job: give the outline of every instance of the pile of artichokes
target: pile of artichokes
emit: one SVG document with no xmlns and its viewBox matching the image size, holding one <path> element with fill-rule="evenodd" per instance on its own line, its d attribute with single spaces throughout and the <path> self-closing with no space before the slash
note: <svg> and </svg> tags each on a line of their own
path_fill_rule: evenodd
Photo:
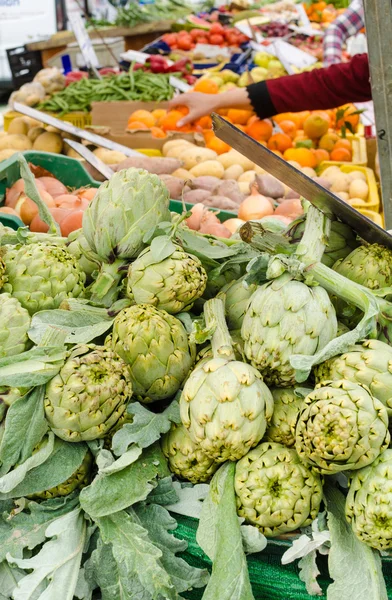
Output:
<svg viewBox="0 0 392 600">
<path fill-rule="evenodd" d="M 238 515 L 268 538 L 291 534 L 312 523 L 323 508 L 323 486 L 338 473 L 347 480 L 346 517 L 358 539 L 375 549 L 392 550 L 392 454 L 389 429 L 392 416 L 392 352 L 388 328 L 392 311 L 386 290 L 392 284 L 392 252 L 382 246 L 362 244 L 348 226 L 336 222 L 332 230 L 326 218 L 309 209 L 308 218 L 278 235 L 248 224 L 235 241 L 220 240 L 187 229 L 183 216 L 169 214 L 169 194 L 161 179 L 140 169 L 120 171 L 100 187 L 84 216 L 82 229 L 64 240 L 51 233 L 14 235 L 5 229 L 1 232 L 0 349 L 0 503 L 11 521 L 19 511 L 51 510 L 78 511 L 95 526 L 78 558 L 92 587 L 100 587 L 95 561 L 114 544 L 109 559 L 120 564 L 111 527 L 121 517 L 118 533 L 130 525 L 142 527 L 144 503 L 151 491 L 170 477 L 184 485 L 208 483 L 227 462 L 235 463 L 234 491 Z M 226 282 L 232 263 L 241 276 Z M 37 536 L 37 552 L 46 539 Z M 110 484 L 113 490 L 112 500 L 106 500 Z M 31 179 L 25 182 L 34 198 Z"/>
</svg>

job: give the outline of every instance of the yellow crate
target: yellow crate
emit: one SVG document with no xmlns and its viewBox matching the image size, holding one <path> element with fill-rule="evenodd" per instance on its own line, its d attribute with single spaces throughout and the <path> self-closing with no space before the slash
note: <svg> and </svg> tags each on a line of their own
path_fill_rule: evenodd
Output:
<svg viewBox="0 0 392 600">
<path fill-rule="evenodd" d="M 157 149 L 145 148 L 135 148 L 137 151 L 147 156 L 152 157 L 161 157 L 163 156 L 161 151 Z"/>
<path fill-rule="evenodd" d="M 325 161 L 319 166 L 318 173 L 321 175 L 326 168 L 330 166 L 338 166 L 343 173 L 349 173 L 355 171 L 359 171 L 365 174 L 369 190 L 368 201 L 364 210 L 369 211 L 374 211 L 378 213 L 380 209 L 380 199 L 378 191 L 378 188 L 373 170 L 369 168 L 349 163 L 344 163 Z M 360 212 L 363 212 L 361 207 Z M 359 210 L 359 207 L 356 207 Z"/>
<path fill-rule="evenodd" d="M 356 136 L 350 135 L 352 136 L 346 136 L 350 139 L 352 147 L 352 161 L 343 164 L 356 165 L 367 167 L 367 151 L 366 138 L 355 135 Z M 326 161 L 322 164 L 327 164 L 327 166 L 338 166 L 344 163 L 336 161 Z"/>
<path fill-rule="evenodd" d="M 60 120 L 68 122 L 77 127 L 83 129 L 88 126 L 92 124 L 91 113 L 77 112 L 71 112 L 62 116 L 52 113 L 47 113 L 56 118 Z M 8 131 L 9 126 L 13 119 L 17 117 L 21 117 L 25 116 L 20 113 L 14 111 L 10 111 L 4 114 L 4 131 Z"/>
<path fill-rule="evenodd" d="M 385 225 L 383 215 L 377 212 L 370 210 L 364 209 L 360 209 L 359 212 L 370 219 L 371 220 L 378 225 L 383 228 L 385 228 Z"/>
</svg>

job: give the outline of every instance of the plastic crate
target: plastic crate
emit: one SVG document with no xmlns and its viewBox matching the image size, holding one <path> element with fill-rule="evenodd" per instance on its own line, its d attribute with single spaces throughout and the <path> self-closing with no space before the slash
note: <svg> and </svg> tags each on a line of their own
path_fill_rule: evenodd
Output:
<svg viewBox="0 0 392 600">
<path fill-rule="evenodd" d="M 32 81 L 34 77 L 43 67 L 41 55 L 41 51 L 28 51 L 25 46 L 21 46 L 6 50 L 14 87 L 18 89 L 24 84 Z"/>
<path fill-rule="evenodd" d="M 366 139 L 357 135 L 346 136 L 351 141 L 352 147 L 352 159 L 350 162 L 344 163 L 336 161 L 326 161 L 323 164 L 330 166 L 339 166 L 342 164 L 356 165 L 366 167 L 368 162 L 367 155 L 367 150 Z"/>
<path fill-rule="evenodd" d="M 101 183 L 93 179 L 80 162 L 79 160 L 66 156 L 43 152 L 27 151 L 22 153 L 27 161 L 35 165 L 43 167 L 50 172 L 65 185 L 74 188 L 78 188 L 86 186 L 99 187 Z M 20 169 L 16 153 L 8 159 L 0 163 L 0 205 L 4 204 L 6 188 L 8 188 L 20 178 Z M 10 215 L 0 213 L 0 222 L 15 229 L 23 225 L 22 221 L 18 218 Z M 183 212 L 183 205 L 181 201 L 170 200 L 170 210 L 179 214 Z M 224 221 L 237 215 L 226 211 L 219 211 L 219 220 Z M 186 208 L 189 209 L 194 205 L 186 203 Z"/>
<path fill-rule="evenodd" d="M 357 209 L 363 214 L 365 214 L 362 210 L 378 213 L 380 209 L 380 199 L 378 191 L 378 188 L 373 170 L 369 168 L 361 166 L 345 163 L 337 163 L 326 161 L 320 164 L 318 171 L 321 176 L 324 170 L 330 166 L 338 166 L 343 173 L 349 173 L 355 171 L 361 171 L 366 177 L 366 181 L 368 185 L 369 189 L 368 201 L 366 207 Z"/>
<path fill-rule="evenodd" d="M 109 37 L 111 38 L 99 39 L 91 39 L 100 67 L 117 67 L 120 56 L 125 50 L 125 41 L 123 37 Z M 84 66 L 84 61 L 78 44 L 76 42 L 69 44 L 65 50 L 55 55 L 47 61 L 47 66 L 52 67 L 56 67 L 62 70 L 62 57 L 67 55 L 69 56 L 74 69 Z"/>
<path fill-rule="evenodd" d="M 77 127 L 83 129 L 88 126 L 92 125 L 92 120 L 91 113 L 79 112 L 74 111 L 61 116 L 54 113 L 47 113 L 60 120 L 68 122 Z M 13 119 L 17 117 L 21 117 L 25 116 L 20 113 L 14 111 L 10 111 L 4 114 L 4 130 L 8 131 L 9 126 Z"/>
</svg>

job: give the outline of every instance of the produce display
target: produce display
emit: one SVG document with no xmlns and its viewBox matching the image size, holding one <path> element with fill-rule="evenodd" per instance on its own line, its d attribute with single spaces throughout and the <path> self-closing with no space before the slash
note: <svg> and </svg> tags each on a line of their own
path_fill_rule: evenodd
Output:
<svg viewBox="0 0 392 600">
<path fill-rule="evenodd" d="M 176 33 L 169 33 L 162 36 L 162 40 L 173 50 L 181 50 L 188 51 L 196 48 L 195 54 L 197 55 L 197 44 L 210 44 L 216 46 L 237 48 L 248 41 L 250 39 L 235 28 L 225 27 L 221 24 L 217 22 L 208 26 L 208 28 L 195 27 L 189 31 L 183 30 Z"/>
<path fill-rule="evenodd" d="M 2 564 L 9 571 L 8 595 L 30 594 L 33 579 L 41 597 L 67 588 L 68 597 L 78 596 L 81 580 L 87 596 L 111 593 L 131 598 L 136 588 L 147 598 L 175 598 L 199 589 L 199 598 L 221 598 L 228 592 L 254 599 L 245 554 L 268 552 L 267 539 L 286 540 L 285 563 L 300 558 L 302 584 L 310 596 L 320 593 L 316 554 L 328 554 L 329 574 L 346 598 L 354 584 L 365 586 L 370 598 L 388 597 L 377 550 L 391 551 L 390 445 L 389 418 L 392 411 L 392 380 L 389 371 L 391 305 L 381 291 L 392 283 L 392 252 L 385 247 L 362 242 L 346 224 L 330 220 L 307 202 L 289 225 L 280 218 L 246 216 L 230 230 L 207 205 L 195 204 L 191 211 L 171 212 L 169 186 L 178 178 L 178 146 L 173 139 L 165 144 L 165 157 L 150 159 L 151 174 L 137 164 L 138 156 L 119 166 L 110 180 L 89 191 L 79 229 L 67 235 L 47 196 L 67 207 L 70 191 L 63 183 L 17 156 L 21 176 L 7 192 L 7 201 L 20 210 L 35 207 L 47 231 L 1 229 L 1 268 L 0 318 L 5 332 L 0 347 L 1 420 L 0 481 Z M 257 188 L 270 196 L 290 193 L 279 181 L 261 172 L 234 149 L 200 163 L 197 153 L 212 152 L 183 141 L 181 156 L 190 173 L 187 183 L 199 185 L 183 194 L 212 190 L 216 181 L 225 186 L 237 181 L 192 173 L 194 167 L 217 161 L 224 173 L 236 167 L 254 171 Z M 198 522 L 197 543 L 213 564 L 210 575 L 204 561 L 188 564 L 181 555 L 187 544 L 171 535 L 184 515 Z M 232 576 L 218 565 L 229 552 Z M 375 575 L 368 579 L 370 565 Z"/>
</svg>

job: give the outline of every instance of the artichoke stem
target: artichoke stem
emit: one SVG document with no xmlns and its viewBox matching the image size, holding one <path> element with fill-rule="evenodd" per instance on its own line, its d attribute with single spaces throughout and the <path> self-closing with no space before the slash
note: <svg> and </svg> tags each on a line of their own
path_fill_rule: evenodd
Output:
<svg viewBox="0 0 392 600">
<path fill-rule="evenodd" d="M 297 247 L 295 255 L 300 261 L 306 264 L 313 262 L 319 262 L 323 256 L 330 232 L 331 224 L 331 220 L 318 209 L 311 205 L 308 210 L 306 220 L 304 233 L 302 238 Z"/>
<path fill-rule="evenodd" d="M 102 264 L 100 271 L 95 282 L 90 286 L 91 302 L 104 306 L 109 308 L 117 298 L 118 291 L 118 287 L 123 275 L 121 268 L 127 263 L 122 260 L 117 259 L 111 264 Z"/>
<path fill-rule="evenodd" d="M 256 222 L 246 222 L 240 229 L 239 233 L 243 241 L 250 244 L 258 250 L 272 254 L 291 254 L 295 251 L 296 246 L 290 243 L 285 234 L 270 231 L 260 223 Z"/>
<path fill-rule="evenodd" d="M 215 327 L 211 342 L 213 354 L 214 358 L 224 358 L 228 360 L 235 360 L 235 356 L 231 337 L 226 323 L 224 303 L 220 298 L 214 298 L 204 303 L 204 314 L 207 328 L 211 328 Z"/>
</svg>

